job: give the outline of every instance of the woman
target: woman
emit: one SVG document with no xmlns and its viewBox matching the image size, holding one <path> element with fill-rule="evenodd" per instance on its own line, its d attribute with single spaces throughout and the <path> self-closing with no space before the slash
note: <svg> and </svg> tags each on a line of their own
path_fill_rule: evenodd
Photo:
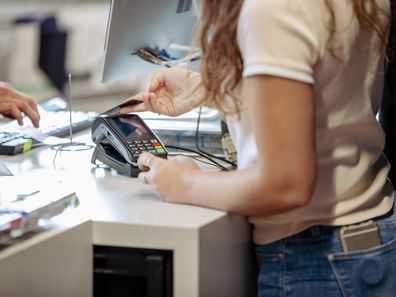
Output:
<svg viewBox="0 0 396 297">
<path fill-rule="evenodd" d="M 139 164 L 150 170 L 140 174 L 140 179 L 151 185 L 156 193 L 165 201 L 197 205 L 225 210 L 247 216 L 254 225 L 254 239 L 260 272 L 258 283 L 259 296 L 395 296 L 396 264 L 396 220 L 393 212 L 394 190 L 387 178 L 389 165 L 382 156 L 384 134 L 375 117 L 382 94 L 383 64 L 390 19 L 389 0 L 221 0 L 215 1 L 205 0 L 203 4 L 199 41 L 202 52 L 200 75 L 180 69 L 164 70 L 154 75 L 148 91 L 137 95 L 144 103 L 124 108 L 122 112 L 148 110 L 170 115 L 178 115 L 201 103 L 218 108 L 226 115 L 229 129 L 238 152 L 238 170 L 230 172 L 204 172 L 191 159 L 180 157 L 170 160 L 163 160 L 146 153 L 140 156 Z M 193 93 L 187 101 L 188 87 Z"/>
</svg>

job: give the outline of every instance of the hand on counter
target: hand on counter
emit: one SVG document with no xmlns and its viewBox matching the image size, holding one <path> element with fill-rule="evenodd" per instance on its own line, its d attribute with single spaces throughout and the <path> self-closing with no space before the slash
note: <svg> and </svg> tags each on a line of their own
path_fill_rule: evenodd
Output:
<svg viewBox="0 0 396 297">
<path fill-rule="evenodd" d="M 185 198 L 189 196 L 185 194 L 189 187 L 188 182 L 184 182 L 195 173 L 203 171 L 201 169 L 193 159 L 185 156 L 177 156 L 167 159 L 160 158 L 144 151 L 139 157 L 138 162 L 139 167 L 142 171 L 138 177 L 141 181 L 152 186 L 153 189 L 162 200 L 169 202 L 187 204 L 191 203 Z"/>
<path fill-rule="evenodd" d="M 17 91 L 11 84 L 4 82 L 0 82 L 0 113 L 6 116 L 14 118 L 18 121 L 19 125 L 23 125 L 23 114 L 29 117 L 35 127 L 39 127 L 39 123 L 40 117 L 37 106 L 36 102 L 31 98 Z"/>
</svg>

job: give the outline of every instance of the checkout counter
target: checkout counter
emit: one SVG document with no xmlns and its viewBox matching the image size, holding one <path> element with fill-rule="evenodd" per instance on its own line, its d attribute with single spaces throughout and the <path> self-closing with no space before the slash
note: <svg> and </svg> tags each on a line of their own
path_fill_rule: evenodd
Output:
<svg viewBox="0 0 396 297">
<path fill-rule="evenodd" d="M 41 180 L 53 180 L 60 179 L 72 187 L 78 196 L 80 204 L 77 208 L 68 210 L 54 218 L 50 227 L 24 236 L 9 246 L 0 248 L 0 296 L 60 297 L 107 296 L 241 297 L 255 296 L 256 270 L 253 257 L 250 226 L 245 218 L 221 211 L 193 206 L 172 204 L 161 201 L 148 186 L 137 180 L 91 164 L 92 150 L 63 152 L 55 157 L 55 151 L 47 147 L 40 147 L 21 155 L 0 157 L 15 176 L 39 176 Z M 141 264 L 142 275 L 132 282 L 127 279 L 122 282 L 132 287 L 130 293 L 119 288 L 123 284 L 114 277 L 118 270 L 133 275 L 134 258 Z M 76 140 L 91 143 L 89 129 L 74 136 Z M 119 267 L 102 267 L 101 256 L 122 260 L 110 262 Z M 142 292 L 138 293 L 131 283 L 143 282 Z M 106 273 L 114 279 L 108 279 L 106 289 Z M 153 272 L 150 277 L 145 271 Z M 132 267 L 120 267 L 125 264 Z M 149 265 L 144 261 L 150 259 Z"/>
</svg>

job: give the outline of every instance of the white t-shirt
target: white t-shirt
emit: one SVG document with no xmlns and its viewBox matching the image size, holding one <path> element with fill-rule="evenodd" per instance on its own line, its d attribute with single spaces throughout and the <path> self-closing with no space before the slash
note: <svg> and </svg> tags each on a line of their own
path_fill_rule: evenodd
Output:
<svg viewBox="0 0 396 297">
<path fill-rule="evenodd" d="M 375 117 L 381 101 L 383 84 L 383 59 L 353 16 L 352 0 L 333 1 L 337 25 L 337 31 L 331 45 L 337 57 L 331 54 L 327 45 L 329 35 L 328 24 L 329 14 L 324 0 L 244 0 L 238 27 L 238 40 L 244 62 L 244 77 L 263 74 L 293 79 L 312 84 L 314 89 L 316 108 L 316 139 L 318 162 L 318 178 L 313 196 L 309 204 L 304 207 L 281 214 L 267 217 L 251 217 L 250 221 L 255 225 L 254 239 L 257 244 L 264 244 L 297 233 L 313 225 L 343 225 L 355 223 L 383 214 L 391 209 L 393 201 L 393 189 L 387 178 L 389 166 L 385 160 L 381 158 L 385 140 L 383 131 Z M 241 121 L 228 119 L 229 130 L 238 152 L 238 168 L 251 168 L 257 159 L 257 150 L 248 115 L 242 112 Z M 377 3 L 389 12 L 389 0 L 377 0 Z M 384 16 L 384 22 L 389 21 Z"/>
</svg>

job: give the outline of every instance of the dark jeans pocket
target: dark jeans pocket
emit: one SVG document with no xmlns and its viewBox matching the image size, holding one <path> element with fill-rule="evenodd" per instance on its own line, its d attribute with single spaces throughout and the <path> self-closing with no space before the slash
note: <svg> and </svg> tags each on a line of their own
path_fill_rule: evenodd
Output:
<svg viewBox="0 0 396 297">
<path fill-rule="evenodd" d="M 368 250 L 355 252 L 341 253 L 330 255 L 329 259 L 344 296 L 347 297 L 396 297 L 396 238 L 382 245 Z"/>
</svg>

